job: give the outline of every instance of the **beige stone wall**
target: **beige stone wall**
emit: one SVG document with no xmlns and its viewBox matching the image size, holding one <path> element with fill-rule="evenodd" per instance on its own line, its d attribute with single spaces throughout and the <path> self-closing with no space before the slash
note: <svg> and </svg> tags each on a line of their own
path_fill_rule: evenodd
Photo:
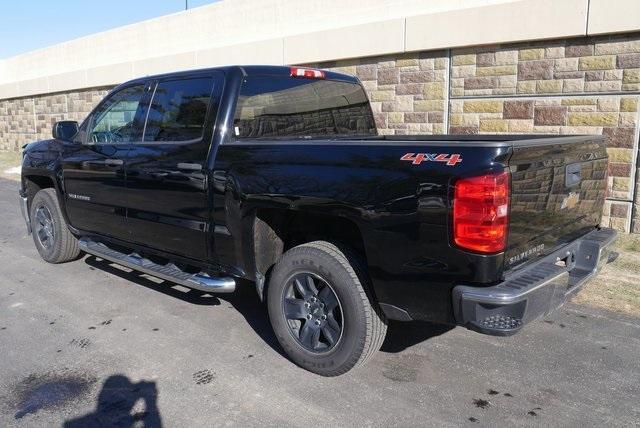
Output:
<svg viewBox="0 0 640 428">
<path fill-rule="evenodd" d="M 17 151 L 25 144 L 33 141 L 50 138 L 53 123 L 60 120 L 74 120 L 81 121 L 104 96 L 107 92 L 107 88 L 99 88 L 90 90 L 17 99 L 0 100 L 0 150 L 8 150 Z"/>
<path fill-rule="evenodd" d="M 451 96 L 528 95 L 557 94 L 578 94 L 588 92 L 632 92 L 640 90 L 640 38 L 634 35 L 611 37 L 583 38 L 509 46 L 483 47 L 484 48 L 454 50 L 452 55 L 451 84 Z"/>
</svg>

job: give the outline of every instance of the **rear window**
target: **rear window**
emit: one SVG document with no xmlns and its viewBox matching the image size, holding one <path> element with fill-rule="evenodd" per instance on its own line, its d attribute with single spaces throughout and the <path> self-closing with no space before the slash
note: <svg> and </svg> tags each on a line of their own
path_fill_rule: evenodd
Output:
<svg viewBox="0 0 640 428">
<path fill-rule="evenodd" d="M 315 79 L 269 76 L 254 76 L 243 80 L 234 121 L 235 135 L 240 138 L 277 138 L 296 137 L 300 138 L 366 136 L 376 135 L 375 122 L 365 92 L 359 84 L 347 82 Z"/>
</svg>

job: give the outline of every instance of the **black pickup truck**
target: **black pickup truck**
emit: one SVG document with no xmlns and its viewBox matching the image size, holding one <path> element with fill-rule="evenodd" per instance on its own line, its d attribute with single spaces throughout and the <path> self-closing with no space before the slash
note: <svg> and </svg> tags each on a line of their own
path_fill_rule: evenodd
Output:
<svg viewBox="0 0 640 428">
<path fill-rule="evenodd" d="M 54 264 L 74 260 L 84 252 L 181 285 L 206 292 L 233 293 L 238 278 L 254 281 L 259 297 L 266 302 L 273 329 L 284 350 L 300 366 L 326 376 L 339 375 L 366 361 L 382 346 L 388 320 L 423 320 L 462 326 L 490 335 L 509 335 L 561 305 L 607 262 L 616 231 L 599 227 L 606 190 L 608 161 L 603 138 L 596 136 L 379 136 L 365 92 L 356 78 L 327 71 L 293 67 L 231 66 L 139 78 L 116 87 L 81 124 L 67 121 L 55 123 L 52 140 L 30 143 L 24 151 L 20 197 L 26 224 L 43 259 Z"/>
</svg>

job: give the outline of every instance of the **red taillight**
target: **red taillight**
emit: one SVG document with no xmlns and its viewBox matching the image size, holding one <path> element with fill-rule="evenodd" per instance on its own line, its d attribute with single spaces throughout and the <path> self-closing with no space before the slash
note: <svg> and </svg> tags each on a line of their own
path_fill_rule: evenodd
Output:
<svg viewBox="0 0 640 428">
<path fill-rule="evenodd" d="M 503 251 L 506 246 L 508 222 L 510 187 L 510 174 L 505 171 L 499 173 L 461 179 L 455 183 L 453 206 L 453 229 L 454 241 L 457 246 L 479 253 L 495 253 Z"/>
<path fill-rule="evenodd" d="M 325 72 L 321 70 L 302 68 L 294 67 L 290 67 L 290 77 L 301 77 L 321 79 L 325 79 Z"/>
</svg>

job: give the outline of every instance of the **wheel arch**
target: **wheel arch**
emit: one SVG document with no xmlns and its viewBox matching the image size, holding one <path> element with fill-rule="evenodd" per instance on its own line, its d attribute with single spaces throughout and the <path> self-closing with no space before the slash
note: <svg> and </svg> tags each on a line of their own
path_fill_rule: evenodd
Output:
<svg viewBox="0 0 640 428">
<path fill-rule="evenodd" d="M 23 189 L 27 197 L 27 206 L 30 211 L 31 207 L 31 204 L 36 194 L 41 190 L 51 188 L 55 190 L 57 199 L 60 206 L 63 217 L 69 226 L 72 227 L 67 214 L 65 200 L 61 186 L 61 183 L 54 177 L 44 174 L 30 174 L 32 173 L 23 175 L 22 181 Z"/>
<path fill-rule="evenodd" d="M 58 190 L 53 179 L 51 177 L 44 175 L 27 175 L 23 177 L 23 186 L 30 206 L 33 199 L 38 192 L 43 189 L 49 188 L 53 188 L 57 192 Z"/>
<path fill-rule="evenodd" d="M 366 264 L 366 255 L 363 235 L 357 223 L 349 218 L 295 210 L 266 208 L 256 210 L 253 231 L 253 249 L 256 285 L 260 298 L 264 301 L 270 271 L 285 251 L 298 245 L 319 240 L 329 242 L 346 247 Z"/>
</svg>

